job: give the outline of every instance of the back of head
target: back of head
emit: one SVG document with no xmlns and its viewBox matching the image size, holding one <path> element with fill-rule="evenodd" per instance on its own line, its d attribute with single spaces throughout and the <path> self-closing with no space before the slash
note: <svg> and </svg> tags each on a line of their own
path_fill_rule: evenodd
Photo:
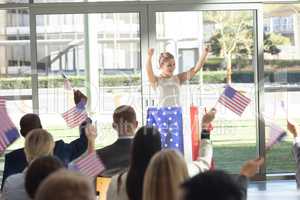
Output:
<svg viewBox="0 0 300 200">
<path fill-rule="evenodd" d="M 31 163 L 26 173 L 25 182 L 25 188 L 28 194 L 31 198 L 34 198 L 37 190 L 42 181 L 46 179 L 50 174 L 64 167 L 61 161 L 58 159 L 52 156 L 46 156 L 38 158 Z"/>
<path fill-rule="evenodd" d="M 115 109 L 114 113 L 113 114 L 113 125 L 116 130 L 117 130 L 119 134 L 124 134 L 128 133 L 133 134 L 135 130 L 136 127 L 131 127 L 133 126 L 137 123 L 135 110 L 131 106 L 127 105 L 122 105 Z"/>
<path fill-rule="evenodd" d="M 182 185 L 183 191 L 183 200 L 194 200 L 203 199 L 224 200 L 241 200 L 243 196 L 241 188 L 235 180 L 230 175 L 223 171 L 217 171 L 208 171 L 197 175 L 187 181 Z"/>
<path fill-rule="evenodd" d="M 27 137 L 26 136 L 31 130 L 39 128 L 42 128 L 41 122 L 39 116 L 35 114 L 31 113 L 30 113 L 23 116 L 20 121 L 20 132 L 23 137 Z"/>
<path fill-rule="evenodd" d="M 137 132 L 134 138 L 132 146 L 131 159 L 130 165 L 127 178 L 126 187 L 127 193 L 130 200 L 138 200 L 142 199 L 142 195 L 144 175 L 149 162 L 153 155 L 157 152 L 161 150 L 161 140 L 159 131 L 153 127 L 142 126 Z"/>
<path fill-rule="evenodd" d="M 159 200 L 176 199 L 178 195 L 179 185 L 188 178 L 188 173 L 186 164 L 184 159 L 180 153 L 174 150 L 168 149 L 167 150 L 163 150 L 159 152 L 154 155 L 149 164 L 146 171 L 144 181 L 143 196 L 143 200 Z"/>
<path fill-rule="evenodd" d="M 94 188 L 91 180 L 84 176 L 70 171 L 64 170 L 60 170 L 52 174 L 42 183 L 37 192 L 35 200 L 95 200 L 96 198 Z"/>
<path fill-rule="evenodd" d="M 29 162 L 33 161 L 32 160 L 41 156 L 52 155 L 53 153 L 54 145 L 54 141 L 52 136 L 50 133 L 43 129 L 34 129 L 28 133 L 25 139 L 25 147 L 24 149 L 28 163 Z"/>
</svg>

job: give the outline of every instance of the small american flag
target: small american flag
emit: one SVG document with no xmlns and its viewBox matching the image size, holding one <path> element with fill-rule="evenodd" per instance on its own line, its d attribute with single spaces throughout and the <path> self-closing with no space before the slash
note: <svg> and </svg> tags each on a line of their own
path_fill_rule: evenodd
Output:
<svg viewBox="0 0 300 200">
<path fill-rule="evenodd" d="M 85 103 L 86 102 L 82 101 L 79 103 L 74 107 L 62 114 L 63 117 L 67 124 L 70 128 L 73 128 L 78 126 L 88 118 L 88 115 L 85 109 Z"/>
<path fill-rule="evenodd" d="M 271 123 L 270 126 L 269 137 L 266 145 L 266 149 L 269 149 L 274 145 L 282 141 L 287 135 L 286 131 L 281 128 L 275 124 L 273 123 Z"/>
<path fill-rule="evenodd" d="M 219 98 L 218 101 L 220 103 L 238 115 L 241 116 L 245 109 L 251 101 L 250 99 L 242 94 L 231 87 L 230 86 L 226 86 L 225 90 Z"/>
<path fill-rule="evenodd" d="M 70 81 L 64 73 L 62 73 L 62 76 L 64 80 L 64 88 L 67 90 L 73 90 L 73 88 Z"/>
<path fill-rule="evenodd" d="M 93 177 L 98 175 L 105 170 L 105 167 L 103 163 L 96 153 L 97 152 L 94 152 L 80 158 L 72 163 L 71 168 L 77 171 L 79 171 L 83 174 L 88 176 Z"/>
<path fill-rule="evenodd" d="M 183 139 L 183 134 L 182 113 L 182 109 L 179 107 L 164 107 L 158 108 L 154 107 L 150 107 L 149 109 L 148 107 L 147 118 L 147 125 L 156 127 L 159 130 L 161 137 L 162 148 L 172 148 L 177 149 L 183 153 L 184 152 Z"/>
<path fill-rule="evenodd" d="M 10 118 L 7 113 L 6 108 L 6 103 L 4 98 L 0 97 L 0 152 L 2 152 L 12 143 L 17 139 L 20 137 L 18 136 L 20 136 L 18 131 L 12 122 Z"/>
</svg>

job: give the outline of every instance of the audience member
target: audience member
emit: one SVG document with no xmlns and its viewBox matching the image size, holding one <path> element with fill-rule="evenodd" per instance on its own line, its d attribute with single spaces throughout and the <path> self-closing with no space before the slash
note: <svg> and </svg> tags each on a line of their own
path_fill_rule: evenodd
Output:
<svg viewBox="0 0 300 200">
<path fill-rule="evenodd" d="M 37 191 L 35 198 L 35 200 L 95 200 L 96 198 L 95 191 L 92 180 L 84 176 L 77 173 L 65 170 L 59 170 L 49 176 L 46 180 L 42 182 Z"/>
<path fill-rule="evenodd" d="M 151 160 L 147 168 L 145 175 L 144 181 L 143 196 L 143 200 L 175 200 L 178 196 L 178 191 L 181 183 L 188 178 L 188 173 L 186 164 L 184 159 L 180 153 L 174 150 L 169 149 L 167 150 L 163 150 L 155 154 Z"/>
<path fill-rule="evenodd" d="M 101 149 L 96 150 L 97 154 L 101 159 L 106 167 L 105 171 L 101 173 L 101 177 L 102 176 L 110 177 L 119 173 L 123 171 L 128 168 L 129 164 L 130 149 L 135 132 L 138 125 L 136 118 L 136 114 L 134 109 L 131 106 L 123 105 L 115 109 L 113 116 L 113 122 L 112 126 L 114 130 L 118 133 L 118 137 L 117 141 L 110 145 Z"/>
<path fill-rule="evenodd" d="M 144 175 L 149 162 L 153 155 L 157 152 L 161 150 L 161 141 L 160 134 L 156 128 L 152 127 L 142 126 L 137 132 L 133 140 L 131 152 L 131 156 L 130 165 L 128 171 L 120 174 L 113 177 L 108 189 L 107 195 L 107 199 L 112 200 L 142 200 L 143 189 Z"/>
<path fill-rule="evenodd" d="M 86 119 L 88 120 L 80 125 L 80 138 L 77 139 L 68 144 L 63 141 L 64 140 L 59 140 L 55 142 L 54 154 L 62 160 L 65 165 L 66 165 L 71 161 L 75 159 L 85 152 L 87 147 L 87 139 L 85 135 L 84 128 L 86 124 L 90 122 L 90 119 Z M 1 189 L 5 180 L 10 175 L 22 172 L 26 167 L 28 165 L 24 151 L 24 147 L 13 151 L 5 155 L 4 169 L 3 174 L 2 184 Z M 22 136 L 25 137 L 32 129 L 42 128 L 39 116 L 35 114 L 26 114 L 21 118 L 20 123 L 20 131 Z"/>
<path fill-rule="evenodd" d="M 183 189 L 180 200 L 197 200 L 201 199 L 205 200 L 209 199 L 218 200 L 242 200 L 244 196 L 243 194 L 242 187 L 238 183 L 232 176 L 222 171 L 215 170 L 217 171 L 207 171 L 199 174 L 186 181 L 182 186 Z"/>
<path fill-rule="evenodd" d="M 63 164 L 59 159 L 52 156 L 45 156 L 38 158 L 33 161 L 28 168 L 25 178 L 25 188 L 27 193 L 31 199 L 34 199 L 37 190 L 42 181 L 46 179 L 49 175 L 58 170 L 64 168 Z"/>
<path fill-rule="evenodd" d="M 236 176 L 230 175 L 225 172 L 220 170 L 208 171 L 199 174 L 193 177 L 182 184 L 182 191 L 178 196 L 182 197 L 178 199 L 185 200 L 207 199 L 220 200 L 243 200 L 247 199 L 247 193 L 248 179 L 254 176 L 261 165 L 263 164 L 264 160 L 263 158 L 258 158 L 254 160 L 249 160 L 245 162 L 240 171 L 240 175 Z"/>
<path fill-rule="evenodd" d="M 41 156 L 51 155 L 53 154 L 54 142 L 52 137 L 50 133 L 49 134 L 46 130 L 40 129 L 34 129 L 28 133 L 25 139 L 25 147 L 24 149 L 27 161 L 30 163 L 35 159 Z M 24 183 L 25 179 L 25 175 L 27 170 L 26 168 L 22 173 L 18 173 L 10 176 L 5 181 L 2 193 L 1 199 L 6 200 L 24 200 L 29 199 L 25 190 Z"/>
</svg>

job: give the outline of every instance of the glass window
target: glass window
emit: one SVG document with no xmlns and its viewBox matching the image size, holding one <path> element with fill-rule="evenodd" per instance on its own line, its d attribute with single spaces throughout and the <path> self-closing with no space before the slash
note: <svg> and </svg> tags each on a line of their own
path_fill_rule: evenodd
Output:
<svg viewBox="0 0 300 200">
<path fill-rule="evenodd" d="M 39 95 L 40 115 L 46 122 L 45 127 L 56 134 L 62 139 L 69 140 L 78 136 L 78 129 L 68 129 L 61 115 L 61 114 L 74 105 L 72 92 L 68 91 L 63 88 L 63 83 L 62 75 L 63 71 L 69 78 L 74 88 L 79 89 L 86 94 L 90 94 L 90 101 L 87 109 L 92 119 L 98 121 L 99 131 L 99 138 L 97 142 L 98 147 L 106 146 L 114 141 L 117 135 L 111 126 L 112 120 L 112 114 L 117 105 L 126 104 L 133 106 L 136 109 L 139 119 L 141 119 L 140 62 L 139 58 L 140 52 L 139 23 L 139 17 L 138 13 L 104 13 L 102 14 L 91 14 L 85 15 L 81 14 L 59 15 L 41 15 L 37 16 L 37 21 L 46 22 L 37 24 L 37 37 L 42 39 L 37 40 L 37 54 L 39 74 Z M 87 75 L 87 66 L 91 72 Z M 88 23 L 88 28 L 85 29 L 85 23 Z M 88 43 L 85 41 L 88 37 Z"/>
<path fill-rule="evenodd" d="M 264 54 L 265 92 L 264 96 L 265 100 L 266 130 L 266 136 L 268 139 L 269 133 L 269 126 L 270 122 L 274 122 L 279 126 L 286 130 L 286 121 L 288 117 L 299 124 L 300 120 L 297 110 L 299 106 L 297 99 L 300 93 L 299 86 L 300 78 L 299 74 L 300 64 L 300 4 L 268 4 L 264 6 L 264 20 L 270 28 L 269 31 L 264 31 Z M 267 173 L 274 173 L 295 172 L 295 166 L 293 156 L 291 151 L 293 138 L 289 135 L 284 141 L 276 146 L 267 155 Z"/>
</svg>

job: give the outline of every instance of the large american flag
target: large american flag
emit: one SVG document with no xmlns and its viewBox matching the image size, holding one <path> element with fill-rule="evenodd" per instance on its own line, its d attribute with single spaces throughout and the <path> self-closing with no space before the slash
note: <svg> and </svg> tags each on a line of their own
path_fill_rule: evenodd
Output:
<svg viewBox="0 0 300 200">
<path fill-rule="evenodd" d="M 241 116 L 245 109 L 251 101 L 250 99 L 239 92 L 237 91 L 233 88 L 229 86 L 226 86 L 225 90 L 219 98 L 218 101 L 220 103 L 238 115 Z"/>
<path fill-rule="evenodd" d="M 62 115 L 67 124 L 70 128 L 73 128 L 78 126 L 88 118 L 88 115 L 85 109 L 85 103 L 86 102 L 82 101 L 79 103 L 74 107 L 70 109 L 64 113 Z"/>
<path fill-rule="evenodd" d="M 147 118 L 147 125 L 156 127 L 159 130 L 161 137 L 162 148 L 172 148 L 177 149 L 183 153 L 184 152 L 183 137 L 182 111 L 183 110 L 179 107 L 150 107 L 149 109 L 148 107 Z"/>
<path fill-rule="evenodd" d="M 94 152 L 81 157 L 77 160 L 72 163 L 71 164 L 69 167 L 74 170 L 79 171 L 83 174 L 88 176 L 93 177 L 98 175 L 105 170 L 105 167 L 103 163 L 96 153 L 97 152 Z"/>
<path fill-rule="evenodd" d="M 273 123 L 271 123 L 269 129 L 269 135 L 268 140 L 266 144 L 266 149 L 270 149 L 276 144 L 282 141 L 287 135 L 286 131 L 284 130 L 280 127 Z"/>
<path fill-rule="evenodd" d="M 20 136 L 18 131 L 16 127 L 14 125 L 7 113 L 6 106 L 6 102 L 4 98 L 2 97 L 0 97 L 0 152 L 2 152 L 12 143 Z"/>
</svg>

